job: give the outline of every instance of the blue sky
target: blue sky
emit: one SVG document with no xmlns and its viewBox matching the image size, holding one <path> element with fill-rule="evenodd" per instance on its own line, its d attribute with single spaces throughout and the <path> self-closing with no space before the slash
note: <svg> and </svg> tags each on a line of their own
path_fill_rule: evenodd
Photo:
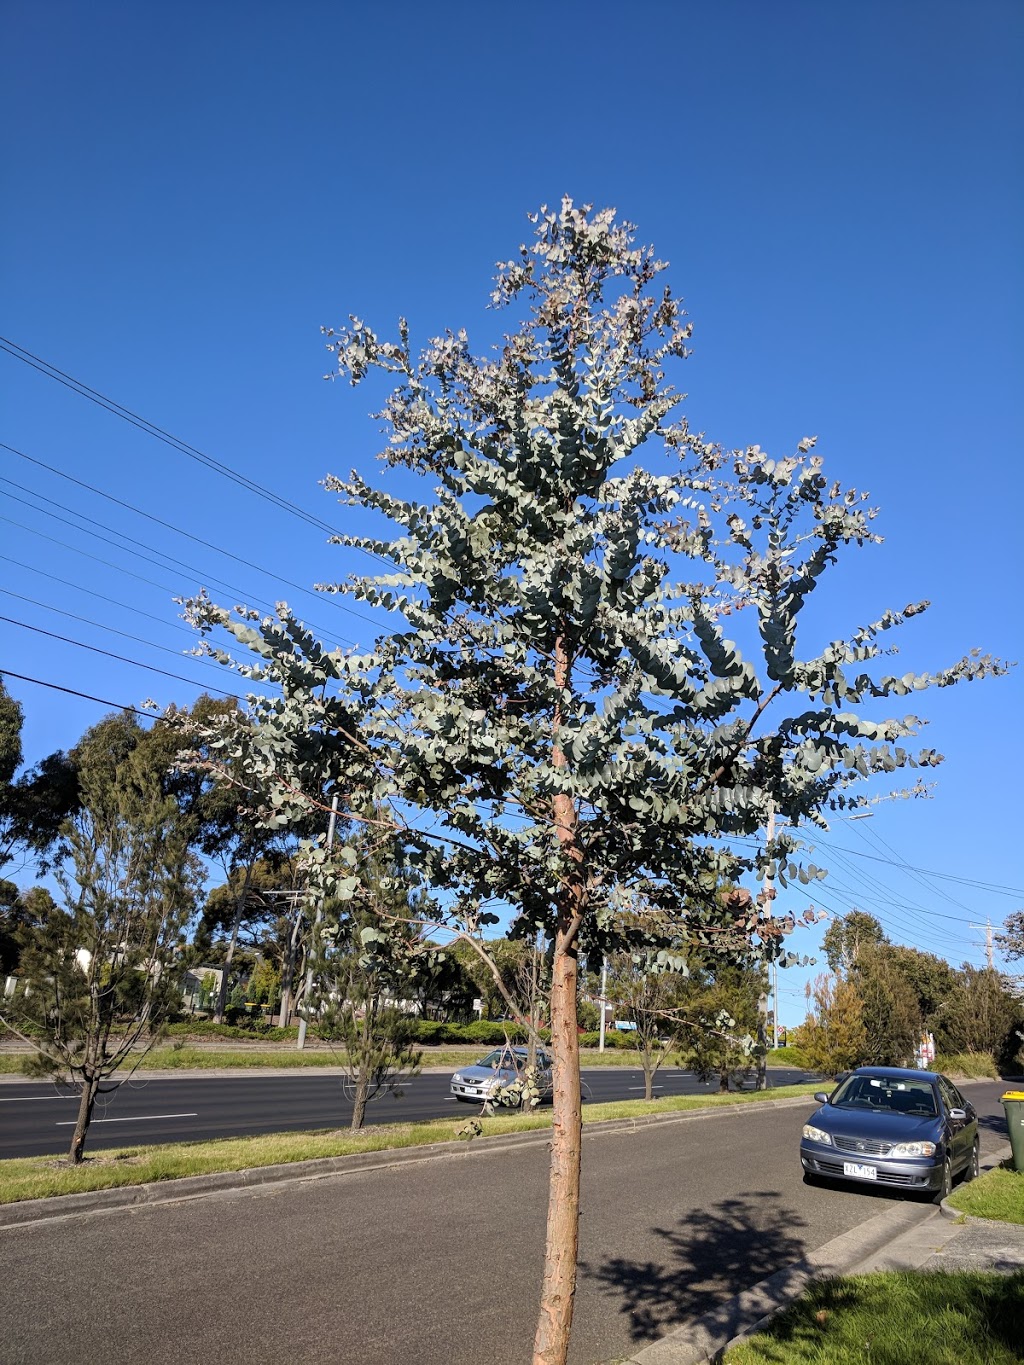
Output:
<svg viewBox="0 0 1024 1365">
<path fill-rule="evenodd" d="M 506 4 L 82 5 L 9 4 L 0 74 L 4 112 L 3 336 L 336 527 L 351 524 L 317 481 L 356 465 L 368 474 L 377 442 L 368 393 L 322 382 L 330 363 L 318 328 L 358 313 L 384 332 L 404 312 L 418 338 L 464 324 L 481 350 L 499 323 L 485 308 L 492 268 L 527 235 L 526 212 L 562 196 L 616 206 L 667 259 L 696 331 L 683 379 L 691 425 L 724 443 L 784 453 L 814 432 L 829 473 L 872 493 L 886 545 L 855 556 L 829 587 L 830 635 L 926 596 L 935 606 L 903 634 L 904 667 L 934 671 L 974 646 L 1013 659 L 1021 654 L 1020 568 L 1021 264 L 1024 11 L 1015 3 L 642 3 L 564 2 L 534 11 Z M 283 597 L 335 641 L 369 639 L 371 624 L 295 589 L 356 567 L 319 532 L 0 352 L 0 441 L 201 539 L 200 545 L 0 448 L 0 615 L 195 679 L 181 683 L 0 620 L 0 667 L 120 703 L 184 701 L 224 679 L 190 659 L 171 598 L 209 582 L 216 598 L 262 605 Z M 923 695 L 927 742 L 947 755 L 933 800 L 882 805 L 872 820 L 838 829 L 814 856 L 835 870 L 817 902 L 838 913 L 857 905 L 879 915 L 893 937 L 959 960 L 984 960 L 977 925 L 1024 905 L 1018 849 L 1021 671 L 1005 679 Z M 104 707 L 10 678 L 25 707 L 27 759 L 73 743 Z M 784 973 L 783 1020 L 801 1017 L 805 972 Z"/>
</svg>

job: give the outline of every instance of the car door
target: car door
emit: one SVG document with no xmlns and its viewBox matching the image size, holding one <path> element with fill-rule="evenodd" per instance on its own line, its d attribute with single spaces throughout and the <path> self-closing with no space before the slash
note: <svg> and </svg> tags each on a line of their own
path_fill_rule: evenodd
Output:
<svg viewBox="0 0 1024 1365">
<path fill-rule="evenodd" d="M 967 1103 L 947 1078 L 939 1076 L 939 1088 L 943 1105 L 946 1112 L 946 1121 L 951 1133 L 951 1157 L 954 1171 L 964 1168 L 969 1159 L 974 1136 Z M 959 1111 L 965 1115 L 961 1118 L 953 1118 L 950 1111 Z"/>
</svg>

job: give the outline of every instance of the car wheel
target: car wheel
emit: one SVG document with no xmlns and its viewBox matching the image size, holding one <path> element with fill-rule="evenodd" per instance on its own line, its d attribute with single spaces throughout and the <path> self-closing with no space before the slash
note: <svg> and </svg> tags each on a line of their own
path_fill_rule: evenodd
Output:
<svg viewBox="0 0 1024 1365">
<path fill-rule="evenodd" d="M 964 1176 L 965 1183 L 977 1178 L 980 1171 L 980 1147 L 979 1140 L 976 1138 L 973 1145 L 970 1159 L 966 1168 Z"/>
<path fill-rule="evenodd" d="M 951 1193 L 952 1187 L 952 1168 L 950 1158 L 947 1156 L 943 1163 L 942 1174 L 942 1180 L 939 1188 L 935 1193 L 933 1197 L 933 1203 L 940 1204 Z"/>
</svg>

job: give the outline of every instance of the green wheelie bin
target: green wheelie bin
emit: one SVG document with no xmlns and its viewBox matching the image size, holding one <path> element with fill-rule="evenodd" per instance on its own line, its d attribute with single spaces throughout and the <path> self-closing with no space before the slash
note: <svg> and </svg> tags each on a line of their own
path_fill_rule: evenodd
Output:
<svg viewBox="0 0 1024 1365">
<path fill-rule="evenodd" d="M 1004 1108 L 1012 1151 L 1012 1161 L 1014 1169 L 1018 1172 L 1024 1172 L 1024 1090 L 1005 1092 L 1001 1099 Z"/>
</svg>

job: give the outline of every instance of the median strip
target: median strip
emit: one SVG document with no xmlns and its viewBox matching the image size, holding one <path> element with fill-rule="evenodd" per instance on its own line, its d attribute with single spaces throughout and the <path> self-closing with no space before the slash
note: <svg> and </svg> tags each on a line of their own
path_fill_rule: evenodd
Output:
<svg viewBox="0 0 1024 1365">
<path fill-rule="evenodd" d="M 346 1158 L 379 1160 L 384 1153 L 389 1160 L 467 1151 L 466 1137 L 478 1125 L 481 1132 L 471 1142 L 472 1149 L 489 1150 L 500 1140 L 528 1140 L 531 1133 L 541 1140 L 551 1125 L 551 1112 L 490 1117 L 468 1114 L 461 1125 L 448 1118 L 412 1124 L 375 1125 L 354 1134 L 347 1130 L 272 1134 L 252 1138 L 120 1148 L 91 1155 L 77 1168 L 58 1157 L 18 1158 L 0 1162 L 0 1226 L 94 1207 L 186 1197 L 206 1192 L 195 1180 L 205 1177 L 217 1178 L 209 1187 L 222 1189 L 272 1179 L 307 1178 L 344 1169 Z M 806 1085 L 717 1096 L 681 1096 L 649 1101 L 623 1101 L 586 1105 L 584 1135 L 629 1122 L 647 1124 L 726 1111 L 740 1106 L 800 1103 L 809 1099 L 814 1087 Z M 108 1200 L 91 1198 L 86 1207 L 82 1197 L 107 1192 Z M 38 1203 L 35 1212 L 24 1204 Z"/>
</svg>

